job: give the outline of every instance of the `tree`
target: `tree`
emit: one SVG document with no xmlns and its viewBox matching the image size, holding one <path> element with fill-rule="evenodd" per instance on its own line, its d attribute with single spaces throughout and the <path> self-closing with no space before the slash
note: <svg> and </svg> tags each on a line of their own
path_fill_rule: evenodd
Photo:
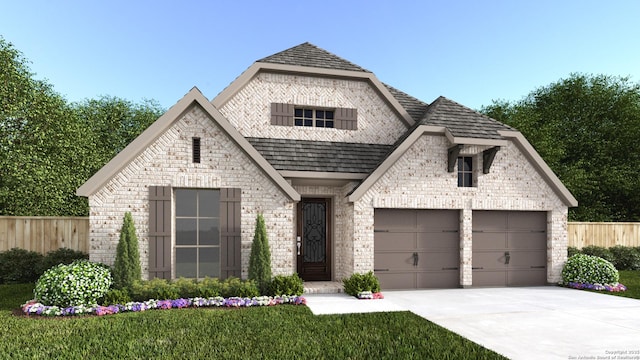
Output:
<svg viewBox="0 0 640 360">
<path fill-rule="evenodd" d="M 116 251 L 116 257 L 113 269 L 113 281 L 114 287 L 121 289 L 129 288 L 134 282 L 141 279 L 141 272 L 139 256 L 138 241 L 132 216 L 130 212 L 126 212 L 124 218 L 119 240 Z"/>
<path fill-rule="evenodd" d="M 248 276 L 250 280 L 255 280 L 257 283 L 262 295 L 266 295 L 269 290 L 272 275 L 271 268 L 271 259 L 269 245 L 267 235 L 265 222 L 262 214 L 258 214 L 251 251 L 249 265 L 249 272 Z"/>
<path fill-rule="evenodd" d="M 619 77 L 600 75 L 571 74 L 569 77 L 533 91 L 519 102 L 494 101 L 492 105 L 485 107 L 480 111 L 493 118 L 517 128 L 532 144 L 548 164 L 578 200 L 580 207 L 570 210 L 570 219 L 577 221 L 640 221 L 640 167 L 638 163 L 640 157 L 640 85 L 630 81 L 628 77 Z"/>
</svg>

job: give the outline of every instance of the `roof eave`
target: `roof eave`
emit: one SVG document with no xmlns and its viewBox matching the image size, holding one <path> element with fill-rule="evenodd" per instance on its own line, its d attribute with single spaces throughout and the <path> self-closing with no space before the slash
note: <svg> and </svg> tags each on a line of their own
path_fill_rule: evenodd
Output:
<svg viewBox="0 0 640 360">
<path fill-rule="evenodd" d="M 88 197 L 92 195 L 102 187 L 146 148 L 150 144 L 158 138 L 175 121 L 194 105 L 199 105 L 227 134 L 293 201 L 300 201 L 300 195 L 259 153 L 204 96 L 195 86 L 180 100 L 110 161 L 95 174 L 76 191 L 76 195 Z"/>
<path fill-rule="evenodd" d="M 564 185 L 533 147 L 524 136 L 523 134 L 518 131 L 506 130 L 497 132 L 502 136 L 511 139 L 525 156 L 539 172 L 563 202 L 563 203 L 569 207 L 578 207 L 578 201 Z"/>
<path fill-rule="evenodd" d="M 445 131 L 445 135 L 452 145 L 453 144 L 475 145 L 484 146 L 507 146 L 508 141 L 504 139 L 482 138 L 462 137 L 458 137 L 454 136 L 448 128 Z"/>
<path fill-rule="evenodd" d="M 380 94 L 401 119 L 408 128 L 414 124 L 414 120 L 406 110 L 376 76 L 370 72 L 320 68 L 304 66 L 261 62 L 255 62 L 219 94 L 214 98 L 211 102 L 215 108 L 221 108 L 237 93 L 255 76 L 261 71 L 290 73 L 313 76 L 320 76 L 355 79 L 367 81 L 371 83 L 376 91 Z"/>
</svg>

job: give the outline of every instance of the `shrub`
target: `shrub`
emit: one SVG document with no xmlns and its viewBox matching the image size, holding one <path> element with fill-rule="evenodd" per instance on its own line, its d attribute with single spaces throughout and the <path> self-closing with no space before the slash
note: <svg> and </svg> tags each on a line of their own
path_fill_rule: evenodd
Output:
<svg viewBox="0 0 640 360">
<path fill-rule="evenodd" d="M 581 250 L 575 247 L 568 247 L 568 258 L 569 258 L 576 254 L 582 253 Z"/>
<path fill-rule="evenodd" d="M 13 249 L 0 253 L 0 283 L 32 283 L 37 280 L 41 273 L 41 271 L 43 256 L 36 252 L 18 248 L 13 248 Z"/>
<path fill-rule="evenodd" d="M 612 254 L 614 259 L 613 264 L 617 270 L 640 270 L 640 253 L 637 249 L 632 247 L 618 246 L 615 246 L 608 249 Z"/>
<path fill-rule="evenodd" d="M 178 292 L 176 287 L 169 281 L 165 279 L 156 278 L 149 281 L 136 281 L 130 288 L 130 294 L 133 301 L 146 301 L 150 299 L 163 300 L 180 298 L 180 294 Z"/>
<path fill-rule="evenodd" d="M 303 294 L 304 290 L 303 282 L 296 272 L 293 275 L 287 276 L 279 275 L 274 277 L 271 283 L 269 295 L 279 296 L 284 295 L 295 295 L 299 296 Z"/>
<path fill-rule="evenodd" d="M 141 279 L 141 271 L 139 257 L 138 242 L 132 216 L 130 212 L 126 212 L 124 218 L 116 253 L 116 257 L 113 270 L 114 278 L 114 286 L 117 288 L 125 288 L 129 287 L 136 281 Z"/>
<path fill-rule="evenodd" d="M 131 301 L 131 298 L 126 290 L 112 288 L 106 293 L 100 302 L 101 305 L 105 306 L 121 304 L 125 304 Z"/>
<path fill-rule="evenodd" d="M 199 287 L 197 281 L 194 279 L 179 278 L 173 282 L 173 286 L 181 298 L 187 298 L 200 297 L 201 295 Z"/>
<path fill-rule="evenodd" d="M 213 278 L 205 277 L 203 280 L 197 283 L 198 289 L 199 297 L 209 298 L 210 297 L 216 297 L 221 296 L 222 292 L 222 288 L 223 286 L 221 282 L 220 282 L 218 278 Z"/>
<path fill-rule="evenodd" d="M 48 252 L 44 257 L 42 263 L 42 273 L 47 270 L 57 265 L 62 264 L 70 264 L 77 260 L 89 260 L 89 255 L 85 253 L 71 249 L 67 248 L 61 248 Z"/>
<path fill-rule="evenodd" d="M 271 260 L 269 246 L 264 219 L 262 214 L 258 214 L 256 224 L 253 242 L 251 248 L 248 278 L 257 282 L 261 294 L 267 294 L 269 290 L 269 285 L 271 281 Z"/>
<path fill-rule="evenodd" d="M 230 277 L 223 282 L 220 296 L 227 298 L 230 297 L 250 297 L 248 298 L 259 296 L 262 294 L 258 287 L 256 282 L 252 280 L 242 281 L 240 278 Z"/>
<path fill-rule="evenodd" d="M 377 278 L 372 271 L 367 272 L 369 273 L 363 274 L 355 273 L 348 278 L 343 280 L 344 290 L 348 295 L 357 296 L 359 292 L 367 291 L 371 291 L 372 293 L 376 293 L 380 292 L 380 287 L 379 282 Z"/>
<path fill-rule="evenodd" d="M 611 252 L 606 248 L 598 246 L 591 245 L 582 248 L 582 254 L 590 255 L 599 257 L 604 259 L 612 263 L 615 261 L 615 260 Z"/>
<path fill-rule="evenodd" d="M 602 258 L 596 256 L 581 254 L 576 254 L 567 260 L 562 271 L 562 278 L 565 285 L 570 283 L 595 284 L 605 285 L 606 284 L 618 284 L 619 276 L 618 272 L 610 262 Z"/>
<path fill-rule="evenodd" d="M 46 271 L 36 282 L 34 293 L 37 300 L 45 305 L 64 307 L 75 306 L 91 306 L 96 304 L 107 292 L 112 282 L 110 271 L 102 266 L 85 260 L 79 260 L 67 265 L 62 264 L 54 267 Z"/>
</svg>

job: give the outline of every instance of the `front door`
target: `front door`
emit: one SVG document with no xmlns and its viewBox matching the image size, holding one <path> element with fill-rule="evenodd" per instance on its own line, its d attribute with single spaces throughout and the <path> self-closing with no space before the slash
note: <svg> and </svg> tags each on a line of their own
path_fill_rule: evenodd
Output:
<svg viewBox="0 0 640 360">
<path fill-rule="evenodd" d="M 320 198 L 303 198 L 298 205 L 298 210 L 297 265 L 298 273 L 303 280 L 308 281 L 331 281 L 331 220 L 331 203 L 330 199 Z"/>
</svg>

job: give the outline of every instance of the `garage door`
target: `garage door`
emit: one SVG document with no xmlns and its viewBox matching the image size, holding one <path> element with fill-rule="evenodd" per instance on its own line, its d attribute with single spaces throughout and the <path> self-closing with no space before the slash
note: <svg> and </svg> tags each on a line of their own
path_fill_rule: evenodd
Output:
<svg viewBox="0 0 640 360">
<path fill-rule="evenodd" d="M 473 257 L 472 274 L 472 286 L 527 286 L 546 285 L 547 239 L 546 229 L 547 217 L 545 212 L 487 211 L 473 211 L 473 229 L 472 252 Z"/>
<path fill-rule="evenodd" d="M 431 210 L 375 209 L 374 272 L 380 281 L 382 289 L 448 288 L 459 287 L 459 212 L 455 210 Z"/>
</svg>

